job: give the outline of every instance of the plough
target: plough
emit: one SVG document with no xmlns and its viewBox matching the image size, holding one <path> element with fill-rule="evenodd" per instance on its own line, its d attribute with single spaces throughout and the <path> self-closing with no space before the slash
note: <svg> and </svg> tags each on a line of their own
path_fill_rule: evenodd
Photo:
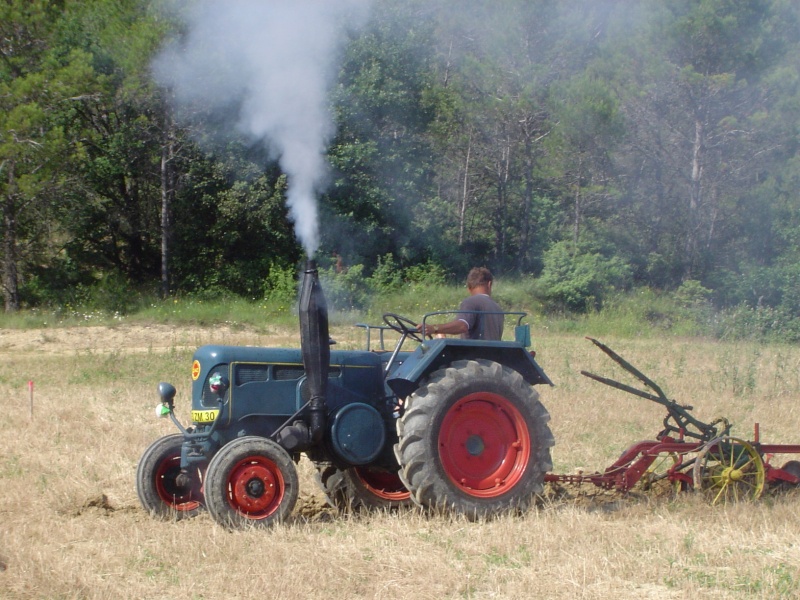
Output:
<svg viewBox="0 0 800 600">
<path fill-rule="evenodd" d="M 790 460 L 779 468 L 769 463 L 774 454 L 800 454 L 800 445 L 765 444 L 760 441 L 759 424 L 754 425 L 753 440 L 744 440 L 730 435 L 731 425 L 726 418 L 719 418 L 709 423 L 702 422 L 691 414 L 693 406 L 681 405 L 667 397 L 659 386 L 606 345 L 593 338 L 587 338 L 626 371 L 643 383 L 647 391 L 604 377 L 581 370 L 583 375 L 599 382 L 657 403 L 665 407 L 667 411 L 662 430 L 651 440 L 638 441 L 627 448 L 617 460 L 603 471 L 590 474 L 545 474 L 545 481 L 553 483 L 576 484 L 589 483 L 604 489 L 628 492 L 638 484 L 644 490 L 650 489 L 657 482 L 665 480 L 674 491 L 695 490 L 704 493 L 713 504 L 742 500 L 754 500 L 760 497 L 768 486 L 800 484 L 800 460 Z"/>
</svg>

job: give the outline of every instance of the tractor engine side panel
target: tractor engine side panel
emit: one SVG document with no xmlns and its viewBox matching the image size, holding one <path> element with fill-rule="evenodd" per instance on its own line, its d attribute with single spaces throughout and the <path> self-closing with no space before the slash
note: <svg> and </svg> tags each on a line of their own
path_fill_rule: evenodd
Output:
<svg viewBox="0 0 800 600">
<path fill-rule="evenodd" d="M 300 349 L 264 348 L 221 346 L 204 346 L 196 351 L 194 358 L 192 403 L 193 415 L 210 415 L 219 405 L 217 395 L 210 390 L 208 379 L 217 372 L 227 378 L 231 383 L 224 398 L 222 421 L 219 426 L 226 427 L 245 422 L 251 424 L 244 429 L 250 434 L 269 435 L 288 418 L 299 410 L 309 399 Z M 381 358 L 376 353 L 361 351 L 338 351 L 331 353 L 329 377 L 329 410 L 334 411 L 351 402 L 362 402 L 378 408 L 384 400 Z M 265 430 L 264 423 L 271 423 Z"/>
</svg>

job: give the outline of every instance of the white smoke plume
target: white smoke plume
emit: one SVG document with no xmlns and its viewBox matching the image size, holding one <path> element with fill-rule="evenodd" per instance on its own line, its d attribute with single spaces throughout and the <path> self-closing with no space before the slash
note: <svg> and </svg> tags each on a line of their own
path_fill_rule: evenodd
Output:
<svg viewBox="0 0 800 600">
<path fill-rule="evenodd" d="M 310 258 L 319 247 L 317 196 L 324 187 L 328 170 L 325 153 L 334 131 L 328 96 L 346 34 L 365 24 L 370 0 L 201 0 L 184 3 L 179 13 L 187 31 L 180 41 L 166 48 L 156 59 L 153 70 L 156 81 L 172 90 L 180 105 L 202 106 L 213 111 L 233 110 L 236 129 L 253 141 L 261 142 L 280 165 L 288 180 L 287 203 L 296 234 Z"/>
</svg>

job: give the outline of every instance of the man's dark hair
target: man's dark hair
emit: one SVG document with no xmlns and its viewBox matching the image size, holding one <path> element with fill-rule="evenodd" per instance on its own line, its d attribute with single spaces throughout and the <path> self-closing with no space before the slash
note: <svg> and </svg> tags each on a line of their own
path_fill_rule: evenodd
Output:
<svg viewBox="0 0 800 600">
<path fill-rule="evenodd" d="M 467 277 L 467 286 L 470 290 L 480 286 L 486 286 L 493 281 L 493 275 L 486 267 L 476 267 L 471 269 Z"/>
</svg>

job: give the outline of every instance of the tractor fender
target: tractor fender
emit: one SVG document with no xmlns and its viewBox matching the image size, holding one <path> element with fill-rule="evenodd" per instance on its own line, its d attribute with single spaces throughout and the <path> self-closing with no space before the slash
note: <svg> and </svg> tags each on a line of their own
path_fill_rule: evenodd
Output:
<svg viewBox="0 0 800 600">
<path fill-rule="evenodd" d="M 512 341 L 493 341 L 471 340 L 456 338 L 437 338 L 423 343 L 412 353 L 387 377 L 387 385 L 400 398 L 408 397 L 419 387 L 421 380 L 433 372 L 455 361 L 483 359 L 490 360 L 511 368 L 520 373 L 527 383 L 534 385 L 543 384 L 554 385 L 535 360 L 533 355 L 520 343 Z"/>
</svg>

